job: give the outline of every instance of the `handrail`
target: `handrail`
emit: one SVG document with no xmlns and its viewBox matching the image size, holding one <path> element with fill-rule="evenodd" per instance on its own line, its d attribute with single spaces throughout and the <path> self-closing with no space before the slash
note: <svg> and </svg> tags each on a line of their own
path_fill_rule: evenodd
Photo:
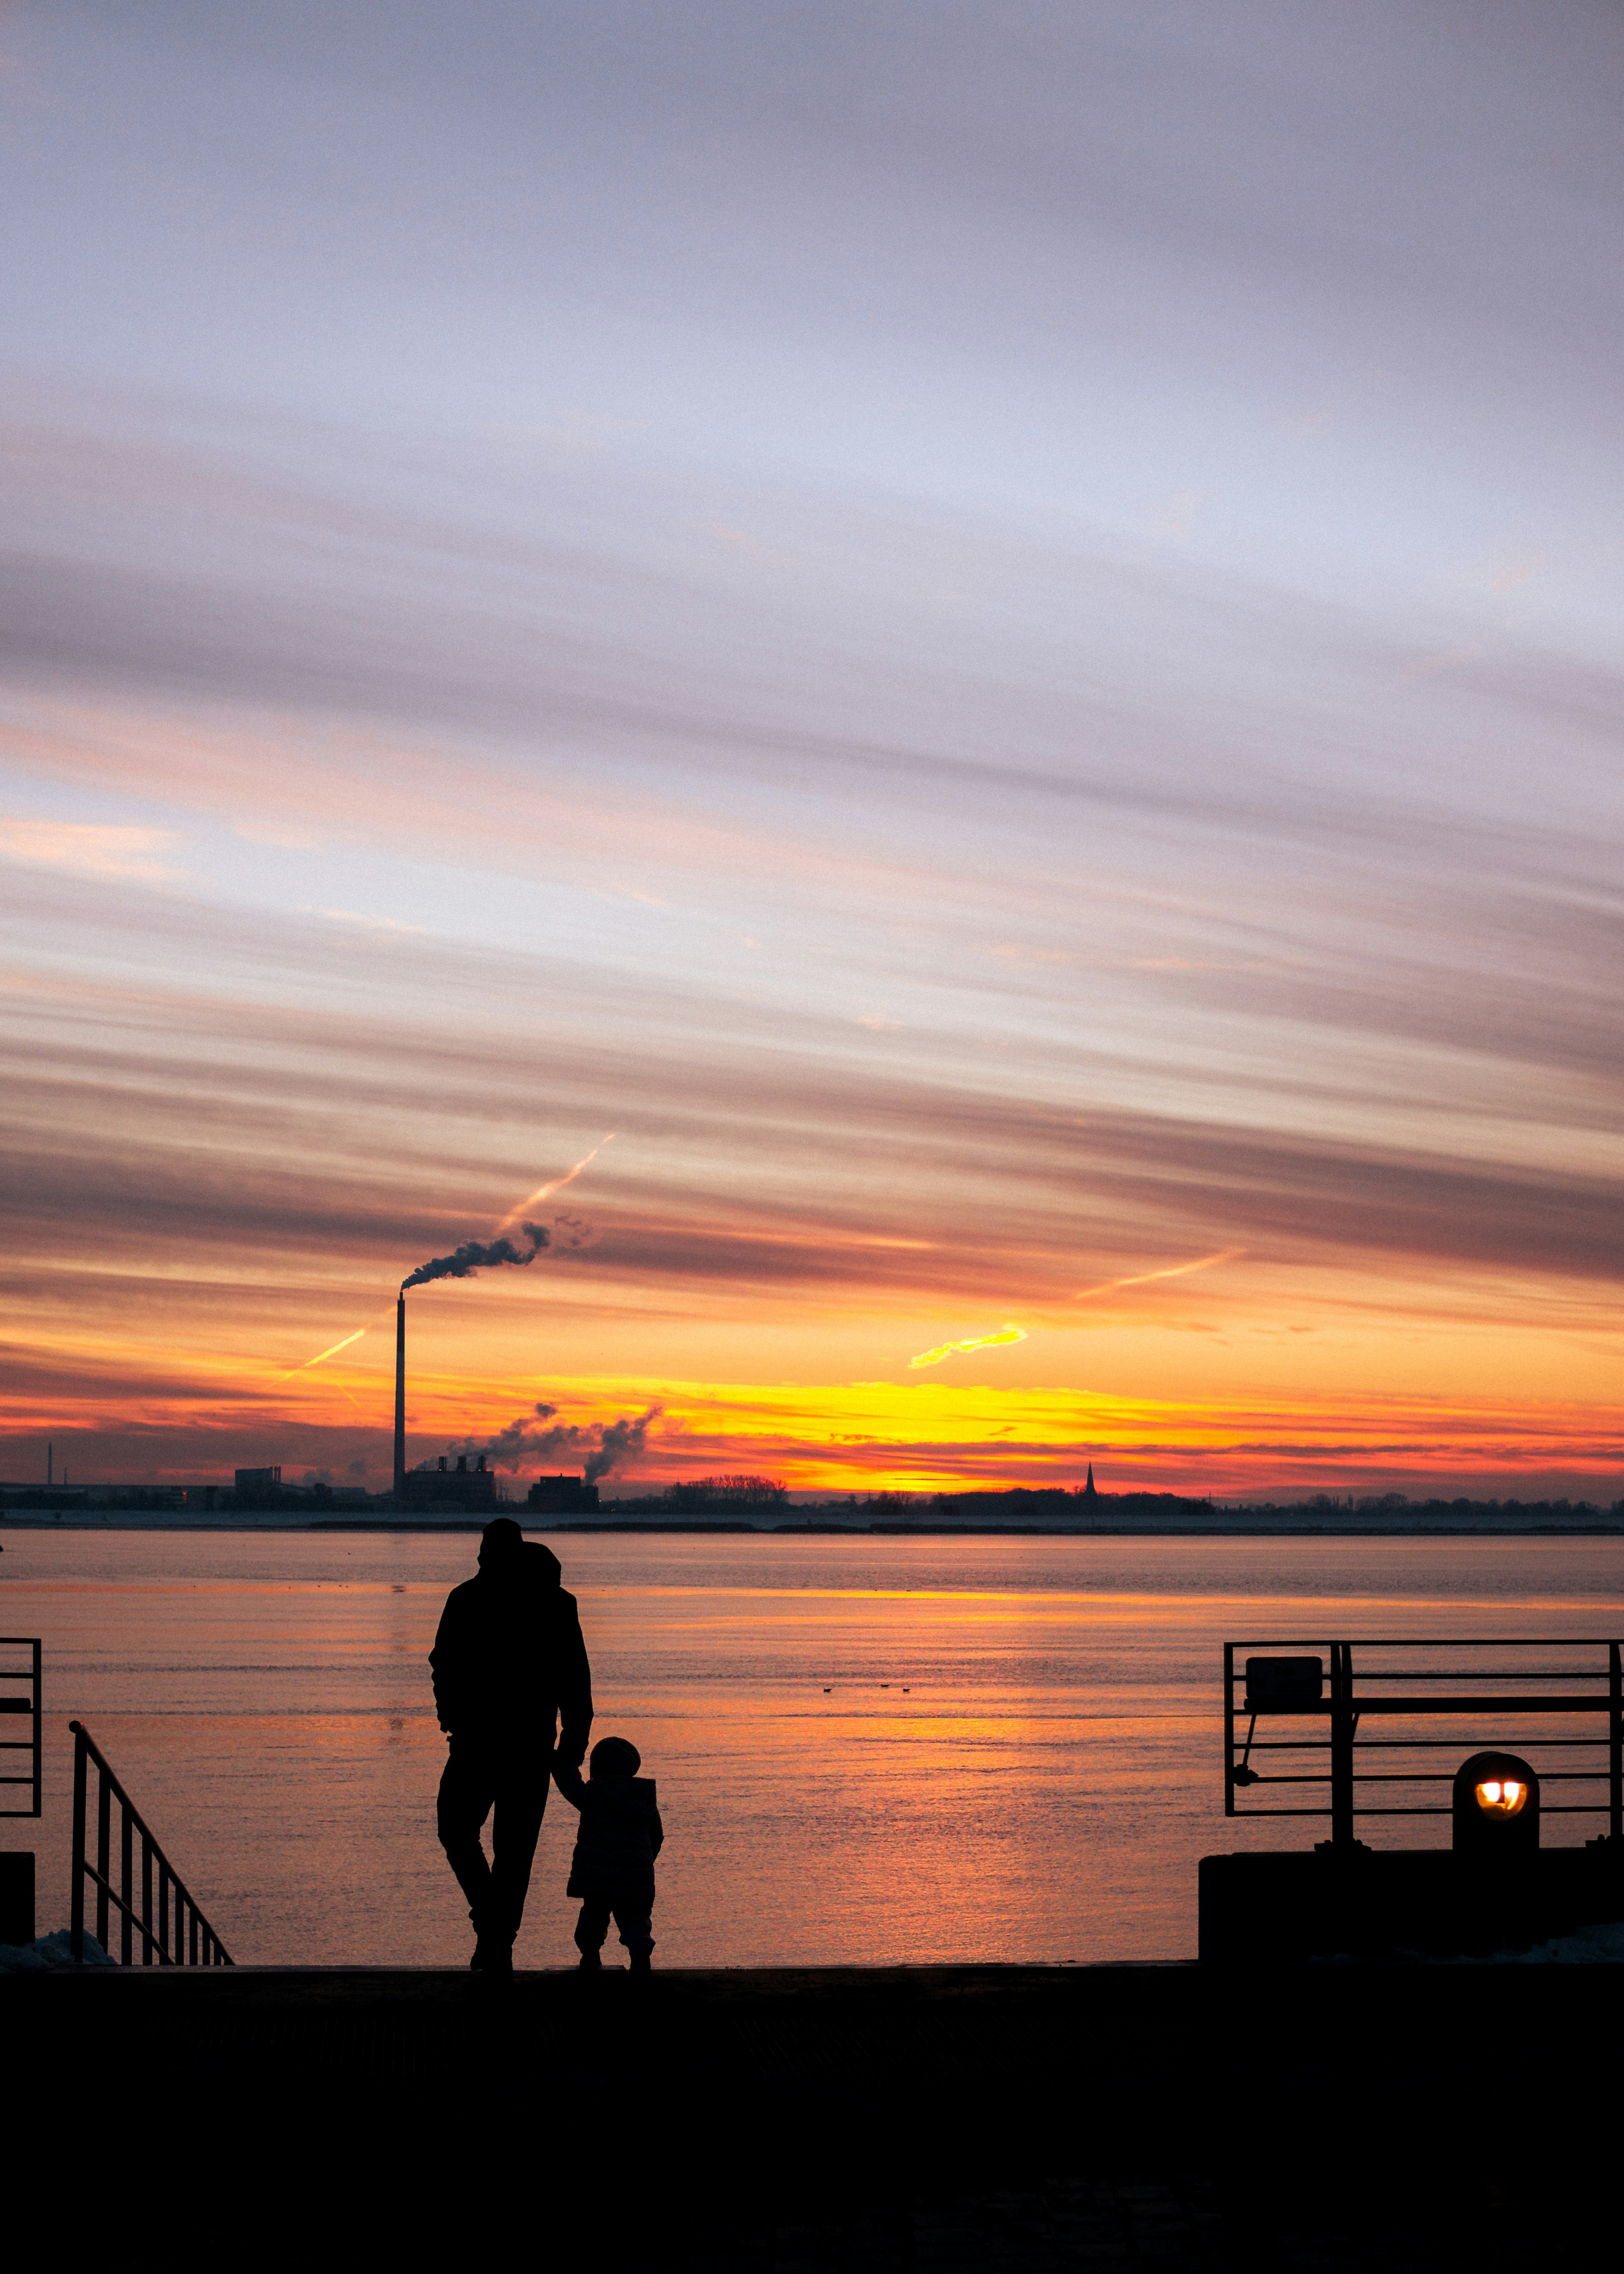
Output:
<svg viewBox="0 0 1624 2274">
<path fill-rule="evenodd" d="M 140 1964 L 180 1965 L 229 1965 L 235 1962 L 124 1789 L 116 1773 L 79 1721 L 68 1724 L 75 1737 L 70 1944 L 71 1961 L 83 1964 L 86 1879 L 96 1890 L 96 1939 L 109 1954 L 109 1914 L 115 1908 L 119 1915 L 120 1948 L 117 1963 L 134 1964 L 134 1937 L 141 1937 Z M 94 1864 L 86 1853 L 89 1765 L 94 1761 L 98 1773 L 96 1804 L 96 1858 Z M 119 1886 L 114 1885 L 111 1871 L 111 1813 L 115 1799 L 120 1809 Z M 140 1909 L 135 1905 L 134 1844 L 138 1833 L 140 1843 Z M 157 1888 L 155 1923 L 154 1894 L 154 1865 Z"/>
<path fill-rule="evenodd" d="M 41 1817 L 42 1811 L 41 1639 L 38 1638 L 0 1637 L 0 1649 L 24 1649 L 32 1653 L 29 1668 L 0 1667 L 0 1683 L 27 1682 L 32 1686 L 29 1698 L 9 1696 L 0 1697 L 0 1715 L 31 1715 L 31 1733 L 27 1738 L 0 1738 L 0 1751 L 27 1751 L 31 1756 L 30 1773 L 20 1776 L 0 1773 L 0 1786 L 27 1785 L 31 1788 L 31 1805 L 25 1809 L 0 1808 L 0 1817 Z"/>
<path fill-rule="evenodd" d="M 1360 1736 L 1360 1723 L 1367 1715 L 1386 1722 L 1443 1716 L 1455 1721 L 1605 1716 L 1605 1736 L 1517 1737 L 1516 1751 L 1607 1751 L 1605 1767 L 1550 1770 L 1550 1782 L 1605 1784 L 1605 1799 L 1547 1803 L 1545 1814 L 1605 1815 L 1612 1839 L 1624 1839 L 1624 1645 L 1605 1638 L 1371 1638 L 1230 1642 L 1224 1645 L 1225 1815 L 1331 1816 L 1333 1848 L 1351 1846 L 1355 1817 L 1449 1814 L 1451 1804 L 1398 1807 L 1359 1803 L 1356 1788 L 1372 1784 L 1453 1783 L 1453 1772 L 1356 1767 L 1371 1751 L 1458 1751 L 1460 1740 L 1415 1736 Z M 1236 1683 L 1244 1681 L 1244 1657 L 1304 1648 L 1329 1652 L 1328 1696 L 1283 1704 L 1237 1705 Z M 1530 1668 L 1457 1663 L 1443 1671 L 1383 1663 L 1356 1676 L 1355 1651 L 1387 1653 L 1414 1651 L 1536 1652 L 1568 1657 L 1590 1651 L 1605 1653 L 1601 1665 Z M 1238 1793 L 1269 1784 L 1329 1786 L 1328 1805 L 1282 1807 L 1239 1804 Z M 1252 1755 L 1328 1754 L 1327 1773 L 1289 1773 L 1252 1767 Z M 1605 1684 L 1592 1693 L 1507 1694 L 1503 1684 L 1533 1681 Z M 1360 1690 L 1360 1683 L 1450 1683 L 1445 1694 L 1398 1695 Z M 1256 1731 L 1293 1719 L 1328 1734 L 1258 1738 Z M 1243 1740 L 1235 1725 L 1244 1713 L 1251 1721 Z M 1510 1742 L 1498 1730 L 1492 1742 Z"/>
</svg>

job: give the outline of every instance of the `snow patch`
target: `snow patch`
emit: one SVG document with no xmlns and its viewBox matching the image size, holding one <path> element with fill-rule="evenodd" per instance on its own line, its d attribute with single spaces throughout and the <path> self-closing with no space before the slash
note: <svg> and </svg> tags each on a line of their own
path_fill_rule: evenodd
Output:
<svg viewBox="0 0 1624 2274">
<path fill-rule="evenodd" d="M 1458 1960 L 1452 1962 L 1500 1964 L 1624 1963 L 1624 1923 L 1596 1924 L 1523 1951 L 1499 1953 L 1483 1960 Z"/>
<path fill-rule="evenodd" d="M 40 1972 L 73 1964 L 70 1946 L 70 1930 L 64 1928 L 26 1945 L 0 1944 L 0 1975 Z M 83 1937 L 84 1965 L 90 1966 L 117 1965 L 92 1934 L 86 1932 Z"/>
<path fill-rule="evenodd" d="M 1442 1956 L 1414 1950 L 1396 1950 L 1373 1962 L 1346 1954 L 1310 1962 L 1343 1966 L 1374 1962 L 1427 1966 L 1474 1966 L 1624 1963 L 1624 1923 L 1603 1923 L 1581 1929 L 1569 1935 L 1522 1950 L 1503 1950 L 1485 1954 Z"/>
</svg>

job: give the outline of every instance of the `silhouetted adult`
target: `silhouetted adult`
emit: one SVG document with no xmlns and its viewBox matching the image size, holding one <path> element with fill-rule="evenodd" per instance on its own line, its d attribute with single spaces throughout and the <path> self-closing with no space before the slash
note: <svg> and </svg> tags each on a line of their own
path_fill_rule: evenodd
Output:
<svg viewBox="0 0 1624 2274">
<path fill-rule="evenodd" d="M 483 1531 L 477 1575 L 451 1591 L 430 1657 L 438 1716 L 451 1744 L 437 1800 L 439 1837 L 468 1902 L 477 1939 L 471 1967 L 486 1973 L 512 1973 L 512 1945 L 519 1930 L 554 1760 L 568 1769 L 578 1767 L 585 1753 L 593 1713 L 590 1671 L 575 1597 L 561 1588 L 560 1562 L 548 1547 L 527 1541 L 512 1518 L 498 1517 Z M 487 1865 L 480 1833 L 492 1809 L 492 1862 Z"/>
</svg>

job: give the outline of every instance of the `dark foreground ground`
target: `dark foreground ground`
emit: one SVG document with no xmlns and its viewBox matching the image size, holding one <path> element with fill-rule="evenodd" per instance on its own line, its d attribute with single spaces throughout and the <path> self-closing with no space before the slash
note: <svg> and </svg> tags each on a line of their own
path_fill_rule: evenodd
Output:
<svg viewBox="0 0 1624 2274">
<path fill-rule="evenodd" d="M 1084 2269 L 1382 2270 L 1534 2267 L 1614 2256 L 1621 1969 L 1326 1967 L 1218 1974 L 1192 1967 L 666 1973 L 644 1983 L 533 1972 L 504 1987 L 434 1971 L 61 1972 L 0 1982 L 11 2195 L 64 2250 L 181 2263 L 464 2263 L 754 2274 Z"/>
</svg>

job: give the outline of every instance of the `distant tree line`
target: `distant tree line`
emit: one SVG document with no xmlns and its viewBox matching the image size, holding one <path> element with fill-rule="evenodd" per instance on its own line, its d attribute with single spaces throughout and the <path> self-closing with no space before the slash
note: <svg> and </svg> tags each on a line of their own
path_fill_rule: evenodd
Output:
<svg viewBox="0 0 1624 2274">
<path fill-rule="evenodd" d="M 735 1472 L 673 1484 L 658 1494 L 615 1501 L 616 1512 L 672 1515 L 712 1514 L 736 1517 L 756 1513 L 782 1512 L 787 1507 L 787 1487 L 782 1481 L 760 1474 Z"/>
<path fill-rule="evenodd" d="M 733 1472 L 673 1484 L 656 1494 L 618 1499 L 608 1504 L 618 1516 L 713 1517 L 748 1520 L 829 1518 L 847 1523 L 1097 1523 L 1109 1528 L 1139 1517 L 1182 1518 L 1221 1525 L 1256 1517 L 1321 1526 L 1354 1518 L 1424 1525 L 1489 1521 L 1528 1525 L 1584 1525 L 1624 1517 L 1624 1500 L 1599 1505 L 1587 1501 L 1447 1498 L 1414 1500 L 1399 1491 L 1356 1496 L 1320 1492 L 1300 1501 L 1250 1501 L 1217 1507 L 1211 1498 L 1154 1492 L 1098 1493 L 1090 1500 L 1082 1487 L 1016 1487 L 951 1493 L 914 1493 L 886 1489 L 790 1503 L 785 1482 L 763 1474 Z"/>
<path fill-rule="evenodd" d="M 1183 1512 L 1192 1516 L 1213 1513 L 1212 1501 L 1162 1493 L 1096 1494 L 1089 1502 L 1083 1487 L 1021 1487 L 959 1494 L 921 1493 L 886 1489 L 788 1504 L 788 1488 L 781 1480 L 757 1474 L 718 1475 L 669 1486 L 658 1494 L 616 1499 L 612 1504 L 618 1514 L 749 1516 L 778 1513 L 799 1518 L 818 1515 L 847 1519 L 932 1520 L 1064 1517 L 1074 1521 L 1085 1509 L 1108 1504 L 1113 1515 Z"/>
<path fill-rule="evenodd" d="M 1321 1492 L 1304 1500 L 1289 1502 L 1250 1500 L 1237 1505 L 1237 1512 L 1312 1517 L 1395 1516 L 1411 1520 L 1431 1520 L 1444 1517 L 1472 1518 L 1495 1516 L 1540 1521 L 1583 1521 L 1624 1515 L 1624 1499 L 1603 1503 L 1566 1499 L 1524 1501 L 1515 1497 L 1473 1499 L 1469 1497 L 1413 1499 L 1400 1492 L 1360 1495 L 1334 1495 Z"/>
</svg>

